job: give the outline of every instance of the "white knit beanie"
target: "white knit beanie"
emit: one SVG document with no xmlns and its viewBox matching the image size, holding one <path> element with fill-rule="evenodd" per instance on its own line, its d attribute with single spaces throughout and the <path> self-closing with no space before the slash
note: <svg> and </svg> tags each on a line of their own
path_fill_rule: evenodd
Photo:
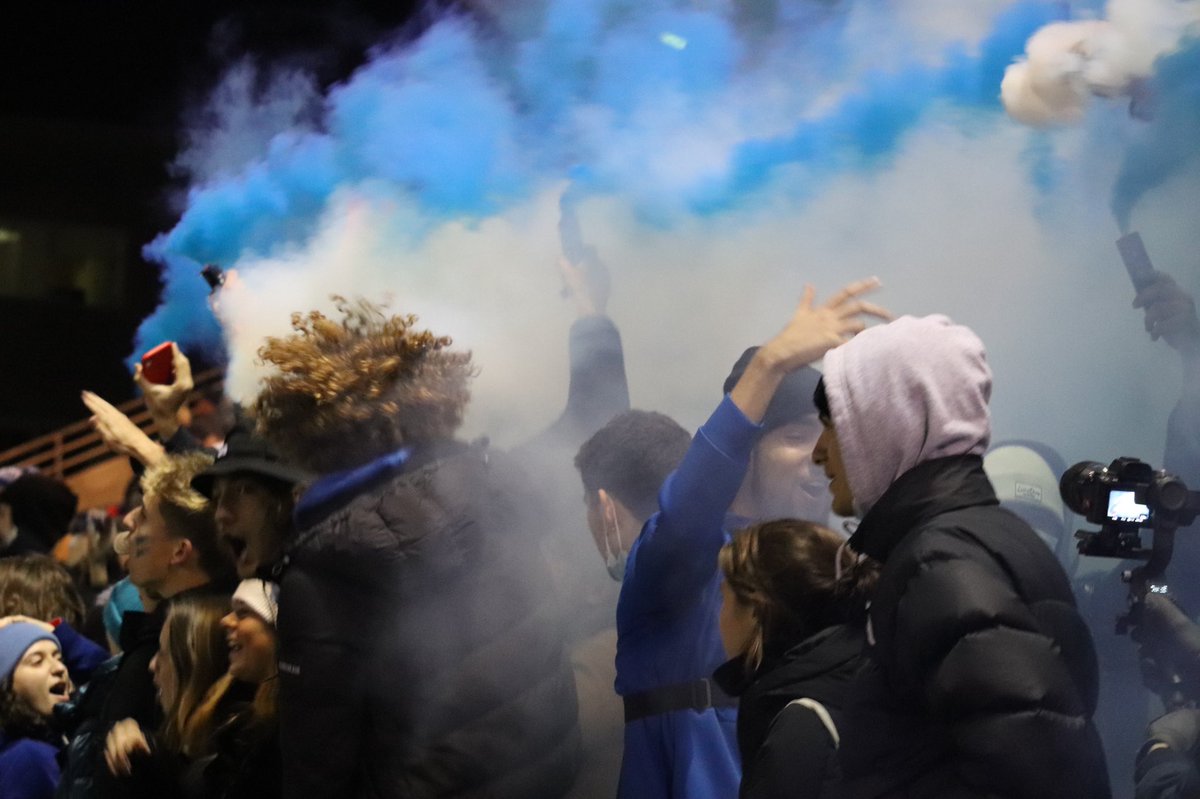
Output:
<svg viewBox="0 0 1200 799">
<path fill-rule="evenodd" d="M 275 583 L 257 579 L 247 579 L 240 582 L 232 597 L 235 606 L 239 602 L 273 627 L 277 624 L 278 606 L 279 586 Z"/>
</svg>

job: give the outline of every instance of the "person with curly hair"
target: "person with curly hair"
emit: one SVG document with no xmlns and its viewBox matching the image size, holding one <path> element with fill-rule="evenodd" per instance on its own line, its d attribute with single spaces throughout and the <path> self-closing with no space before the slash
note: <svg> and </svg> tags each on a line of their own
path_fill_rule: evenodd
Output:
<svg viewBox="0 0 1200 799">
<path fill-rule="evenodd" d="M 741 799 L 775 799 L 779 797 L 818 797 L 832 795 L 839 776 L 837 723 L 849 684 L 860 667 L 865 639 L 866 598 L 878 572 L 874 563 L 862 562 L 844 546 L 844 538 L 824 527 L 807 521 L 784 519 L 754 525 L 734 534 L 718 553 L 723 580 L 719 629 L 728 660 L 713 675 L 726 694 L 739 697 L 737 735 L 743 770 L 739 793 Z"/>
<path fill-rule="evenodd" d="M 417 328 L 415 316 L 387 316 L 374 304 L 339 300 L 340 321 L 316 312 L 294 315 L 292 336 L 268 339 L 258 354 L 273 369 L 254 405 L 260 432 L 287 460 L 320 476 L 297 503 L 295 535 L 285 545 L 278 626 L 281 736 L 285 797 L 468 795 L 530 799 L 561 796 L 574 780 L 579 746 L 575 693 L 549 577 L 538 544 L 543 523 L 529 485 L 510 459 L 482 443 L 467 444 L 453 439 L 468 403 L 471 355 L 450 349 L 451 340 Z"/>
</svg>

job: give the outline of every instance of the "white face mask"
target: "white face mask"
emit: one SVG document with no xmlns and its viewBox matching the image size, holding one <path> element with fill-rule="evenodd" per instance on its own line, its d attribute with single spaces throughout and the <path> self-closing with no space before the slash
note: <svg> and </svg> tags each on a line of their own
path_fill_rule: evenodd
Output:
<svg viewBox="0 0 1200 799">
<path fill-rule="evenodd" d="M 606 529 L 605 542 L 605 564 L 610 577 L 617 582 L 623 582 L 628 553 L 620 547 L 620 538 L 619 523 L 614 519 L 615 538 L 617 542 L 617 549 L 615 553 L 610 547 Z"/>
</svg>

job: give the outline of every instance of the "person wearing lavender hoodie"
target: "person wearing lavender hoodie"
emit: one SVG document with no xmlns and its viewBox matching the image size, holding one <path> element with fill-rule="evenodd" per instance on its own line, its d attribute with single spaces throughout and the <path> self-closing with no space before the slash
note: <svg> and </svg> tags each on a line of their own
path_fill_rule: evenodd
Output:
<svg viewBox="0 0 1200 799">
<path fill-rule="evenodd" d="M 1052 553 L 1025 522 L 1001 507 L 981 464 L 990 436 L 989 400 L 992 378 L 981 341 L 972 331 L 941 316 L 905 317 L 865 331 L 828 354 L 815 400 L 825 428 L 812 455 L 830 478 L 834 512 L 862 519 L 848 546 L 884 564 L 869 610 L 867 666 L 854 682 L 844 714 L 839 753 L 846 797 L 1110 797 L 1103 752 L 1092 718 L 1097 696 L 1097 661 L 1090 633 L 1077 611 L 1068 579 Z"/>
</svg>

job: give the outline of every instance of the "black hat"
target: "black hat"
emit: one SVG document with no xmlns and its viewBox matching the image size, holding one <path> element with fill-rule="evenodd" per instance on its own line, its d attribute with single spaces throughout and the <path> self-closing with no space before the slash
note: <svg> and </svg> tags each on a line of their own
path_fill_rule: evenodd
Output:
<svg viewBox="0 0 1200 799">
<path fill-rule="evenodd" d="M 290 485 L 294 485 L 310 479 L 311 475 L 301 469 L 283 461 L 265 440 L 239 425 L 230 431 L 213 464 L 196 475 L 191 482 L 191 487 L 211 500 L 215 478 L 237 474 L 245 474 Z"/>
<path fill-rule="evenodd" d="M 765 431 L 769 431 L 787 424 L 801 421 L 817 414 L 813 399 L 815 389 L 822 376 L 821 373 L 809 366 L 804 366 L 786 375 L 780 383 L 769 404 L 761 423 Z M 723 386 L 723 392 L 727 394 L 736 386 L 751 360 L 759 348 L 755 346 L 747 349 L 735 363 Z"/>
</svg>

